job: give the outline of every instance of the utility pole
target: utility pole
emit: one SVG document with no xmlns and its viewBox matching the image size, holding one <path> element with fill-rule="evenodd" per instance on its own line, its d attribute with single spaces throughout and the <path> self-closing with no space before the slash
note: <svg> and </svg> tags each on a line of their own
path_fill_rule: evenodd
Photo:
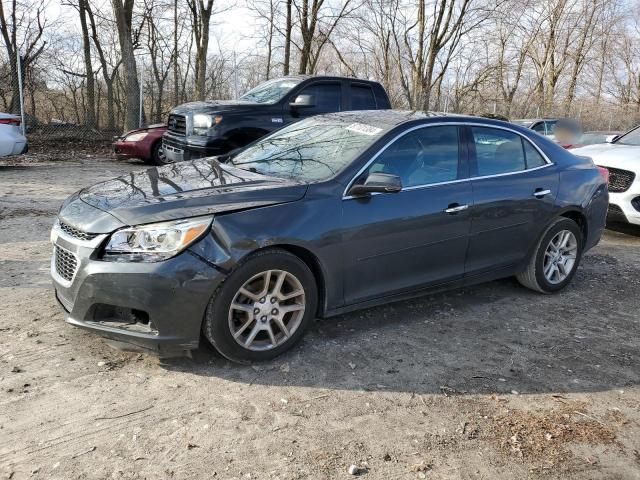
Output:
<svg viewBox="0 0 640 480">
<path fill-rule="evenodd" d="M 139 127 L 140 129 L 143 125 L 143 86 L 144 76 L 143 78 L 144 72 L 144 64 L 141 60 L 140 65 L 139 98 L 140 99 L 139 104 Z"/>
<path fill-rule="evenodd" d="M 18 81 L 19 99 L 21 122 L 21 129 L 24 137 L 26 131 L 25 124 L 25 117 L 23 95 L 22 69 L 22 63 L 19 48 L 16 47 L 17 66 L 18 74 Z"/>
</svg>

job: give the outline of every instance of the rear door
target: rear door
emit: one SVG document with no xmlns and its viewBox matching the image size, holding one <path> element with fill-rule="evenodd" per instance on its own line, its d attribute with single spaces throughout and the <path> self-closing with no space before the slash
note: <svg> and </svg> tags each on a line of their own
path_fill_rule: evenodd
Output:
<svg viewBox="0 0 640 480">
<path fill-rule="evenodd" d="M 544 225 L 548 223 L 554 214 L 558 183 L 558 175 L 554 166 L 547 162 L 539 150 L 527 139 L 514 131 L 497 127 L 467 126 L 466 130 L 471 160 L 473 199 L 474 206 L 471 221 L 471 236 L 465 271 L 470 275 L 517 264 L 524 260 Z"/>
<path fill-rule="evenodd" d="M 373 88 L 370 84 L 355 82 L 350 82 L 348 89 L 348 103 L 349 105 L 348 110 L 374 110 L 378 108 Z"/>
</svg>

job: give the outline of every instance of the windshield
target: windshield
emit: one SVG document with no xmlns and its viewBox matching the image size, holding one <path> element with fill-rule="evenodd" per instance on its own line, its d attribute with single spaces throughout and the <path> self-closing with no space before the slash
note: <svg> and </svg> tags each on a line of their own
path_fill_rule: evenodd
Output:
<svg viewBox="0 0 640 480">
<path fill-rule="evenodd" d="M 240 168 L 271 176 L 289 178 L 302 181 L 317 181 L 331 177 L 341 170 L 356 158 L 361 152 L 384 134 L 383 129 L 339 116 L 326 116 L 307 119 L 293 124 L 259 141 L 229 160 L 230 164 Z"/>
<path fill-rule="evenodd" d="M 533 123 L 533 121 L 531 120 L 512 120 L 512 123 L 525 127 L 529 128 Z"/>
<path fill-rule="evenodd" d="M 636 127 L 635 129 L 625 134 L 615 141 L 614 143 L 623 145 L 640 146 L 640 127 Z"/>
<path fill-rule="evenodd" d="M 277 79 L 263 83 L 241 96 L 240 99 L 252 102 L 268 104 L 275 103 L 281 99 L 294 87 L 302 80 L 290 79 Z"/>
</svg>

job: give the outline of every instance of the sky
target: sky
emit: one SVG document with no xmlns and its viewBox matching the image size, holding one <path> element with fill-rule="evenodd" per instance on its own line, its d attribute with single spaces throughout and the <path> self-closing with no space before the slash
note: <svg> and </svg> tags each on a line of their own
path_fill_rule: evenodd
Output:
<svg viewBox="0 0 640 480">
<path fill-rule="evenodd" d="M 254 32 L 256 27 L 252 13 L 244 6 L 239 6 L 237 1 L 231 0 L 218 0 L 216 9 L 222 12 L 213 17 L 210 27 L 210 54 L 218 53 L 219 47 L 226 49 L 234 49 L 238 52 L 251 51 L 255 45 L 255 39 L 246 34 Z M 64 4 L 59 0 L 50 0 L 45 9 L 46 18 L 51 22 L 56 19 L 63 17 L 72 18 L 77 15 L 77 11 L 72 7 Z M 68 27 L 80 34 L 80 26 L 79 22 L 68 22 Z M 106 4 L 108 0 L 104 0 Z"/>
</svg>

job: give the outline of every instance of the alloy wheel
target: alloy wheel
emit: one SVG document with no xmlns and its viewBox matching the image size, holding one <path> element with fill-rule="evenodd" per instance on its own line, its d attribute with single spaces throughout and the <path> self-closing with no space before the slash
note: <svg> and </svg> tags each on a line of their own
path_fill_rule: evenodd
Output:
<svg viewBox="0 0 640 480">
<path fill-rule="evenodd" d="M 571 273 L 576 262 L 578 247 L 578 243 L 575 235 L 570 230 L 561 230 L 552 238 L 545 251 L 543 265 L 543 269 L 546 280 L 555 285 L 564 281 Z"/>
<path fill-rule="evenodd" d="M 229 327 L 233 337 L 237 343 L 248 350 L 259 351 L 270 350 L 284 343 L 291 337 L 301 324 L 305 310 L 305 294 L 301 283 L 292 273 L 282 270 L 268 270 L 257 274 L 244 283 L 236 293 L 230 305 L 228 317 Z"/>
</svg>

